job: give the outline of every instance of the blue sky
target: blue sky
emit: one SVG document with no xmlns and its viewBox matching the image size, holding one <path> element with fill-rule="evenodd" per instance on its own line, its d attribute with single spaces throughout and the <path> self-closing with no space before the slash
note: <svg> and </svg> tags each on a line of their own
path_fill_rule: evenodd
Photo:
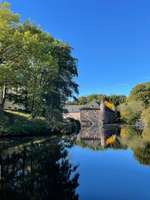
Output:
<svg viewBox="0 0 150 200">
<path fill-rule="evenodd" d="M 8 0 L 11 4 L 12 10 L 20 14 L 22 20 L 29 19 L 33 22 L 39 25 L 46 31 L 50 33 L 56 38 L 68 43 L 74 48 L 73 54 L 78 60 L 78 64 L 79 76 L 77 81 L 80 86 L 80 95 L 86 95 L 92 93 L 119 94 L 128 94 L 132 87 L 136 84 L 142 82 L 150 81 L 150 0 L 69 0 Z"/>
</svg>

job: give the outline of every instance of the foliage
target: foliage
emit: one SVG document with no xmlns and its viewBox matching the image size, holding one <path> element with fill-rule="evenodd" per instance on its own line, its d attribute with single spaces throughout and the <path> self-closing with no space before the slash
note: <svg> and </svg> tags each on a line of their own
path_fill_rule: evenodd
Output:
<svg viewBox="0 0 150 200">
<path fill-rule="evenodd" d="M 144 147 L 138 147 L 134 149 L 134 155 L 135 157 L 141 164 L 150 165 L 150 143 L 148 142 L 147 142 L 142 146 Z"/>
<path fill-rule="evenodd" d="M 125 104 L 125 103 L 120 105 L 119 108 L 121 115 L 121 119 L 129 124 L 133 124 L 140 118 L 141 114 L 142 110 L 143 112 L 144 107 L 143 103 L 140 101 L 132 101 L 130 102 L 129 102 Z"/>
<path fill-rule="evenodd" d="M 145 126 L 148 127 L 150 127 L 150 107 L 146 109 L 142 112 L 142 113 L 141 117 L 143 121 Z"/>
<path fill-rule="evenodd" d="M 33 118 L 41 116 L 45 117 L 50 126 L 57 127 L 62 121 L 63 108 L 68 98 L 73 97 L 78 91 L 78 86 L 73 79 L 78 75 L 77 70 L 77 60 L 71 55 L 72 51 L 72 48 L 66 44 L 55 39 L 47 33 L 43 32 L 40 28 L 28 21 L 20 23 L 18 15 L 12 13 L 7 3 L 0 3 L 0 25 L 1 29 L 0 38 L 0 93 L 1 91 L 0 100 L 0 109 L 3 110 L 7 100 L 11 101 L 16 104 L 21 105 L 27 112 L 31 113 Z"/>
<path fill-rule="evenodd" d="M 88 101 L 87 97 L 81 96 L 81 98 L 80 96 L 76 102 L 75 100 L 75 104 L 82 105 L 84 105 L 88 103 Z"/>
<path fill-rule="evenodd" d="M 108 99 L 106 100 L 110 101 L 116 106 L 120 105 L 122 103 L 126 102 L 126 96 L 122 95 L 111 95 L 109 96 L 101 94 L 93 94 L 86 96 L 82 96 L 80 97 L 76 100 L 72 102 L 68 102 L 71 104 L 73 104 L 84 105 L 93 101 L 94 100 L 98 103 L 99 103 L 104 99 Z"/>
<path fill-rule="evenodd" d="M 142 120 L 142 124 L 143 123 L 143 121 L 145 126 L 149 126 L 150 122 L 150 117 L 149 119 L 150 113 L 149 107 L 150 105 L 150 82 L 146 82 L 146 83 L 136 85 L 131 91 L 126 103 L 121 104 L 119 107 L 119 112 L 120 110 L 122 120 L 128 123 L 132 124 L 136 122 L 137 121 Z"/>
<path fill-rule="evenodd" d="M 18 20 L 18 16 L 12 13 L 9 8 L 9 4 L 5 3 L 1 3 L 0 6 L 0 54 L 0 90 L 1 88 L 0 103 L 1 107 L 3 107 L 5 102 L 6 97 L 6 93 L 9 89 L 15 85 L 15 83 L 14 79 L 15 79 L 17 64 L 19 67 L 20 55 L 19 50 L 17 47 L 20 42 L 19 37 L 17 42 L 16 38 L 15 35 L 16 35 L 17 25 L 19 21 Z"/>
<path fill-rule="evenodd" d="M 146 82 L 146 83 L 136 85 L 131 91 L 130 95 L 129 96 L 128 101 L 134 101 L 132 100 L 137 101 L 142 101 L 146 107 L 150 106 L 150 82 Z"/>
<path fill-rule="evenodd" d="M 108 96 L 108 98 L 115 106 L 119 106 L 121 104 L 126 102 L 127 98 L 125 95 L 110 95 L 112 96 Z"/>
<path fill-rule="evenodd" d="M 144 141 L 149 142 L 150 142 L 150 127 L 146 127 L 148 126 L 144 127 L 143 134 L 142 132 L 143 139 Z"/>
</svg>

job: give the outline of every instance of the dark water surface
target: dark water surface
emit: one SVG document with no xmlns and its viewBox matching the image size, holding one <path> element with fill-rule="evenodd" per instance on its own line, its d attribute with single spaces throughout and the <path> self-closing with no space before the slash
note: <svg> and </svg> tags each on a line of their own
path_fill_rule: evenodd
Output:
<svg viewBox="0 0 150 200">
<path fill-rule="evenodd" d="M 0 199 L 10 199 L 27 200 L 27 199 L 74 200 L 78 199 L 83 200 L 150 200 L 150 189 L 149 185 L 150 179 L 150 130 L 138 131 L 129 127 L 122 127 L 122 128 L 111 126 L 100 129 L 95 128 L 91 129 L 82 129 L 80 134 L 76 138 L 72 137 L 56 137 L 56 136 L 44 138 L 4 139 L 0 141 Z"/>
</svg>

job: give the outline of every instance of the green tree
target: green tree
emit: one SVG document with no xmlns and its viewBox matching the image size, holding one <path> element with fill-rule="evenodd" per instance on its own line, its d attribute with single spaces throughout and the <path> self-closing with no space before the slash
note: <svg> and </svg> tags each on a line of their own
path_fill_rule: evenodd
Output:
<svg viewBox="0 0 150 200">
<path fill-rule="evenodd" d="M 146 83 L 136 85 L 131 91 L 130 95 L 129 96 L 128 101 L 132 101 L 133 100 L 138 101 L 142 101 L 147 108 L 150 104 L 150 82 L 146 82 Z"/>
<path fill-rule="evenodd" d="M 108 96 L 108 98 L 111 102 L 112 100 L 112 103 L 116 106 L 117 106 L 121 104 L 126 102 L 127 98 L 125 95 L 110 95 L 112 96 Z"/>
<path fill-rule="evenodd" d="M 77 99 L 79 100 L 75 102 L 80 105 L 84 105 L 88 103 L 88 101 L 87 97 L 83 96 L 82 96 Z"/>
<path fill-rule="evenodd" d="M 0 6 L 0 54 L 0 89 L 1 93 L 0 98 L 0 109 L 3 109 L 7 95 L 8 90 L 12 88 L 14 86 L 16 74 L 15 75 L 17 65 L 18 63 L 20 53 L 19 52 L 17 46 L 19 42 L 19 40 L 16 40 L 15 36 L 16 32 L 16 28 L 19 22 L 18 15 L 14 14 L 10 11 L 9 4 L 7 3 L 1 3 Z"/>
<path fill-rule="evenodd" d="M 26 110 L 32 114 L 32 117 L 36 117 L 41 116 L 45 117 L 51 126 L 56 126 L 57 122 L 61 122 L 62 120 L 63 108 L 66 102 L 69 97 L 74 97 L 75 93 L 78 93 L 78 86 L 73 79 L 78 75 L 77 70 L 77 60 L 71 55 L 72 51 L 71 47 L 64 43 L 54 39 L 53 37 L 43 31 L 35 25 L 28 22 L 21 24 L 19 21 L 18 15 L 13 14 L 10 9 L 8 4 L 4 3 L 0 5 L 0 27 L 4 30 L 0 34 L 0 82 L 1 100 L 0 105 L 3 110 L 6 99 L 8 99 L 23 106 Z"/>
</svg>

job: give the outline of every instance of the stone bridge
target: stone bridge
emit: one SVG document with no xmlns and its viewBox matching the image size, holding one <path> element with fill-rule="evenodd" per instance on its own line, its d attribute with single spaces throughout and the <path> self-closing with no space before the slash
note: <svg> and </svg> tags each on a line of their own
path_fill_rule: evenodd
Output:
<svg viewBox="0 0 150 200">
<path fill-rule="evenodd" d="M 82 127 L 87 126 L 92 127 L 90 128 L 98 126 L 102 124 L 111 124 L 116 122 L 117 118 L 117 113 L 115 110 L 114 105 L 110 102 L 106 101 L 102 101 L 99 105 L 96 101 L 94 101 L 89 104 L 83 105 L 82 106 L 78 105 L 67 105 L 65 108 L 67 112 L 64 114 L 64 118 L 73 118 L 80 121 Z"/>
</svg>

